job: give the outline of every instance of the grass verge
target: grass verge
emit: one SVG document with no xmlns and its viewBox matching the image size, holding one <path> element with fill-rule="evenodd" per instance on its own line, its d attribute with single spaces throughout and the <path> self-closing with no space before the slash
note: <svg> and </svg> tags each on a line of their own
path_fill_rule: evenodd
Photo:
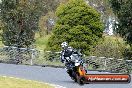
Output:
<svg viewBox="0 0 132 88">
<path fill-rule="evenodd" d="M 10 77 L 6 77 L 0 76 L 0 88 L 55 88 L 53 86 L 47 85 L 49 84 L 39 82 L 33 81 L 22 79 L 14 78 Z"/>
<path fill-rule="evenodd" d="M 36 48 L 40 50 L 44 50 L 45 49 L 48 42 L 48 38 L 49 39 L 51 35 L 47 35 L 43 37 L 39 37 L 39 35 L 40 34 L 36 33 L 35 38 L 36 41 L 35 42 Z"/>
</svg>

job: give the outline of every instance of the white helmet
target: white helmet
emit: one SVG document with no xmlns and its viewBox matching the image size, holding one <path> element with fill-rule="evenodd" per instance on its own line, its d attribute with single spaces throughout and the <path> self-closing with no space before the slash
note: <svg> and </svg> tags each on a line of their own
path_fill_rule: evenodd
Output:
<svg viewBox="0 0 132 88">
<path fill-rule="evenodd" d="M 68 45 L 68 43 L 66 42 L 64 42 L 61 44 L 62 48 L 69 46 Z"/>
</svg>

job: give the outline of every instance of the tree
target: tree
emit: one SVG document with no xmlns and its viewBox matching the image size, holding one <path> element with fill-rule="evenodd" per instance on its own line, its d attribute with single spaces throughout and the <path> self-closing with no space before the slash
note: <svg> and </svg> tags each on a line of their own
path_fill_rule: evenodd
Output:
<svg viewBox="0 0 132 88">
<path fill-rule="evenodd" d="M 40 37 L 42 37 L 50 34 L 53 27 L 55 23 L 56 17 L 55 13 L 53 12 L 48 12 L 45 16 L 41 16 L 39 22 L 39 33 Z"/>
<path fill-rule="evenodd" d="M 61 4 L 57 9 L 56 14 L 58 18 L 58 19 L 53 30 L 53 33 L 50 38 L 48 44 L 48 49 L 53 50 L 60 50 L 60 44 L 65 41 L 67 42 L 73 47 L 77 49 L 82 49 L 82 52 L 88 55 L 89 53 L 90 47 L 95 45 L 99 38 L 100 39 L 102 37 L 103 29 L 103 24 L 100 19 L 100 15 L 96 10 L 89 6 L 83 1 L 85 0 L 69 0 L 68 3 L 64 4 Z"/>
<path fill-rule="evenodd" d="M 115 16 L 111 8 L 110 9 L 110 5 L 109 0 L 86 0 L 87 3 L 91 6 L 98 10 L 101 14 L 101 18 L 104 24 L 105 24 L 105 28 L 104 33 L 111 35 L 113 34 L 113 30 L 114 24 Z"/>
<path fill-rule="evenodd" d="M 1 14 L 2 22 L 4 23 L 3 34 L 3 41 L 4 45 L 10 46 L 15 45 L 19 47 L 28 47 L 33 44 L 35 40 L 34 39 L 35 31 L 39 30 L 38 29 L 38 24 L 39 18 L 40 16 L 45 14 L 50 10 L 54 10 L 56 6 L 57 1 L 55 0 L 53 3 L 53 0 L 2 0 L 1 7 Z M 51 6 L 53 7 L 50 7 Z"/>
<path fill-rule="evenodd" d="M 40 17 L 39 24 L 39 33 L 40 37 L 47 36 L 45 35 L 50 35 L 51 31 L 53 28 L 54 24 L 56 20 L 56 18 L 55 11 L 57 7 L 58 7 L 60 3 L 65 3 L 69 0 L 47 0 L 46 2 L 48 3 L 45 5 L 48 5 L 50 9 L 49 10 L 48 12 Z M 53 2 L 53 6 L 52 4 Z"/>
<path fill-rule="evenodd" d="M 111 6 L 113 10 L 113 11 L 117 17 L 118 25 L 117 23 L 115 28 L 116 32 L 116 33 L 120 34 L 127 42 L 132 48 L 132 10 L 131 12 L 132 4 L 132 0 L 110 0 Z"/>
<path fill-rule="evenodd" d="M 113 15 L 112 9 L 111 9 L 109 4 L 109 0 L 86 0 L 90 6 L 94 7 L 95 8 L 100 12 L 102 16 L 102 19 L 105 23 L 107 19 L 108 21 L 108 17 Z"/>
<path fill-rule="evenodd" d="M 26 1 L 28 0 L 2 0 L 1 8 L 1 12 L 2 20 L 4 24 L 3 35 L 3 41 L 4 45 L 10 46 L 14 45 L 20 47 L 26 47 L 30 45 L 31 45 L 34 40 L 34 31 L 37 27 L 36 24 L 37 18 L 36 14 L 34 10 L 36 9 L 34 8 L 33 7 L 33 6 L 29 4 L 30 3 Z"/>
</svg>

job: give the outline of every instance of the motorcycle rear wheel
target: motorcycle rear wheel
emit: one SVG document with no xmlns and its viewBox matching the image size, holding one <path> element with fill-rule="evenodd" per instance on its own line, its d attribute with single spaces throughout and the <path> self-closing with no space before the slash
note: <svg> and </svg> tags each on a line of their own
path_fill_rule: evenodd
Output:
<svg viewBox="0 0 132 88">
<path fill-rule="evenodd" d="M 80 85 L 84 85 L 85 83 L 85 78 L 84 77 L 80 77 L 77 79 L 77 83 Z"/>
</svg>

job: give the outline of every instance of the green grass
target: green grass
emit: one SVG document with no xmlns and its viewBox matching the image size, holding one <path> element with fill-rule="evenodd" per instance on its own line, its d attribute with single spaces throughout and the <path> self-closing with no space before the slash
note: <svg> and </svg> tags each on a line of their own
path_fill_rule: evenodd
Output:
<svg viewBox="0 0 132 88">
<path fill-rule="evenodd" d="M 47 35 L 43 37 L 39 37 L 39 35 L 40 34 L 36 33 L 35 38 L 36 42 L 35 43 L 37 49 L 44 50 L 45 49 L 48 42 L 48 40 L 50 36 L 51 35 Z"/>
<path fill-rule="evenodd" d="M 51 35 L 47 35 L 42 37 L 41 38 L 37 32 L 35 36 L 36 41 L 35 44 L 37 49 L 40 50 L 41 50 L 39 54 L 39 57 L 33 61 L 35 62 L 33 63 L 40 65 L 51 65 L 60 66 L 64 66 L 64 63 L 63 65 L 60 61 L 56 61 L 50 62 L 52 61 L 46 60 L 46 59 L 48 55 L 48 53 L 46 53 L 46 56 L 43 50 L 45 49 L 48 42 L 48 38 L 49 39 Z"/>
<path fill-rule="evenodd" d="M 1 40 L 0 42 L 0 47 L 3 47 L 4 46 Z"/>
<path fill-rule="evenodd" d="M 21 79 L 8 77 L 0 77 L 0 88 L 55 88 L 52 86 L 48 85 L 48 84 L 35 81 L 33 81 Z"/>
<path fill-rule="evenodd" d="M 45 35 L 47 36 L 40 37 L 38 33 L 35 34 L 35 39 L 36 41 L 35 42 L 36 48 L 40 50 L 44 50 L 45 49 L 48 42 L 48 40 L 50 36 L 51 35 Z M 0 47 L 3 47 L 4 45 L 2 42 L 1 37 L 0 39 Z"/>
</svg>

